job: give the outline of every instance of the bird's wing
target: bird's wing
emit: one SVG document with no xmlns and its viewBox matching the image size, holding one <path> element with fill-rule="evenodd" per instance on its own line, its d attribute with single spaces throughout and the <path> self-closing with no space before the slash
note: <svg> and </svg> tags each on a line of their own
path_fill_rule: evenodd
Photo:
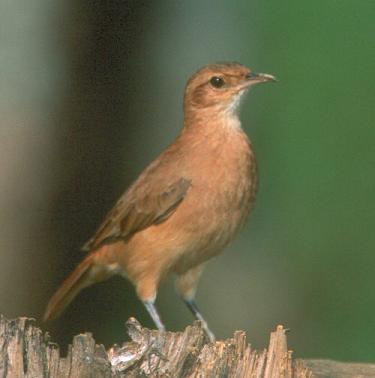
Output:
<svg viewBox="0 0 375 378">
<path fill-rule="evenodd" d="M 90 251 L 98 248 L 104 244 L 110 243 L 119 240 L 127 240 L 136 233 L 149 227 L 149 226 L 161 223 L 168 219 L 175 211 L 186 195 L 191 184 L 190 180 L 183 177 L 173 180 L 164 179 L 152 172 L 145 172 L 124 194 L 109 213 L 93 237 L 81 249 Z"/>
</svg>

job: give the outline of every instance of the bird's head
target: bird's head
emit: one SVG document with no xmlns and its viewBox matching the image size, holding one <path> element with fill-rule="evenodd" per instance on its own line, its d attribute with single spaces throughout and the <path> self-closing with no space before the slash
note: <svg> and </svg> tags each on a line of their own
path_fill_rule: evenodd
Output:
<svg viewBox="0 0 375 378">
<path fill-rule="evenodd" d="M 253 72 L 252 70 L 238 63 L 219 63 L 205 66 L 196 72 L 189 80 L 186 87 L 184 101 L 185 113 L 198 112 L 204 109 L 218 113 L 224 112 L 230 114 L 235 114 L 243 94 L 252 86 L 259 83 L 263 83 L 276 80 L 274 76 L 267 74 Z"/>
</svg>

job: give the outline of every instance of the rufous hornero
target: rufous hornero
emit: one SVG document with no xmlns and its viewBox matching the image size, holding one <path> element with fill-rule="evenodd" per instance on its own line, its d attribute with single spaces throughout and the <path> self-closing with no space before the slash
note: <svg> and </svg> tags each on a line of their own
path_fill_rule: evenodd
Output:
<svg viewBox="0 0 375 378">
<path fill-rule="evenodd" d="M 221 252 L 235 236 L 247 218 L 253 206 L 257 189 L 257 166 L 251 143 L 241 126 L 238 113 L 241 98 L 253 85 L 277 80 L 272 75 L 257 73 L 238 63 L 218 63 L 203 67 L 187 81 L 184 98 L 184 120 L 182 129 L 176 140 L 150 164 L 120 198 L 91 239 L 82 248 L 89 254 L 67 278 L 51 298 L 44 316 L 44 320 L 56 319 L 82 289 L 118 274 L 133 282 L 137 293 L 159 330 L 166 330 L 155 304 L 159 284 L 172 272 L 176 277 L 176 290 L 196 318 L 200 320 L 210 340 L 214 340 L 214 336 L 200 312 L 194 300 L 198 281 L 207 261 Z"/>
</svg>

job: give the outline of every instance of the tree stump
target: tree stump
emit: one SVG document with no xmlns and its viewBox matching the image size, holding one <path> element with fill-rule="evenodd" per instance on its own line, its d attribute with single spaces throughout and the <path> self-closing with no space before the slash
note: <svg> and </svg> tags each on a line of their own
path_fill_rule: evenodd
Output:
<svg viewBox="0 0 375 378">
<path fill-rule="evenodd" d="M 244 377 L 259 378 L 352 377 L 375 377 L 375 366 L 364 364 L 345 364 L 332 361 L 310 360 L 293 360 L 291 351 L 287 349 L 286 330 L 280 325 L 271 333 L 268 350 L 254 351 L 247 342 L 245 332 L 235 331 L 233 338 L 213 343 L 209 342 L 199 322 L 187 327 L 183 332 L 162 332 L 143 328 L 136 319 L 130 318 L 126 324 L 131 341 L 125 343 L 121 346 L 114 345 L 107 352 L 103 345 L 97 345 L 91 334 L 87 333 L 75 336 L 66 357 L 61 357 L 58 345 L 50 341 L 49 336 L 36 327 L 34 320 L 26 318 L 9 320 L 0 316 L 0 377 L 16 378 L 21 377 L 35 378 L 42 377 L 56 378 L 111 377 L 167 377 L 176 378 L 183 377 L 210 378 L 227 377 L 240 378 Z"/>
</svg>

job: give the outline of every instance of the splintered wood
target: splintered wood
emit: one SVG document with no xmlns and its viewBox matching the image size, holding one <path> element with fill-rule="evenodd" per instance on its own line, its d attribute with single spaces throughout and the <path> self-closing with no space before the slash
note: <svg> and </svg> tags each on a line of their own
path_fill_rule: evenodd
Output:
<svg viewBox="0 0 375 378">
<path fill-rule="evenodd" d="M 154 331 L 143 327 L 132 317 L 126 324 L 131 341 L 126 342 L 121 346 L 114 346 L 107 351 L 101 344 L 97 346 L 90 332 L 75 336 L 66 357 L 61 358 L 58 346 L 50 341 L 47 335 L 34 325 L 34 321 L 25 317 L 10 321 L 1 316 L 0 321 L 0 377 L 69 377 L 73 378 L 88 377 L 210 377 L 215 377 L 290 378 L 312 377 L 312 373 L 299 362 L 293 361 L 291 353 L 287 348 L 285 329 L 280 325 L 271 335 L 268 350 L 259 351 L 253 350 L 247 342 L 245 332 L 236 331 L 233 338 L 213 343 L 208 342 L 199 322 L 187 327 L 184 332 L 179 333 Z"/>
</svg>

